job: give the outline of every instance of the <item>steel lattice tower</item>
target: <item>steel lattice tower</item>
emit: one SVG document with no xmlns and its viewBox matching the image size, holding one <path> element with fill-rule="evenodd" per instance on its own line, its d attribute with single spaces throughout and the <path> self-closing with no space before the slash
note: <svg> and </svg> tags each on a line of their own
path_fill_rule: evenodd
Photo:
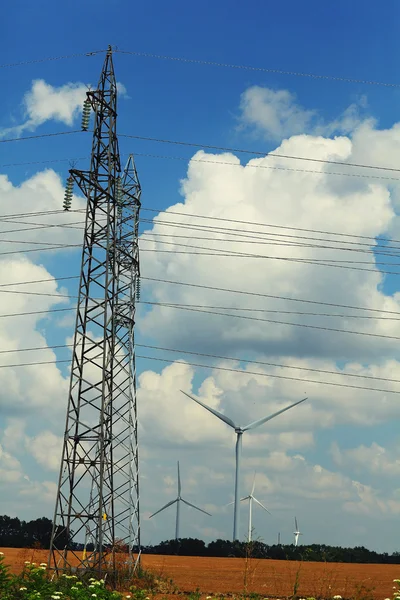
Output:
<svg viewBox="0 0 400 600">
<path fill-rule="evenodd" d="M 140 553 L 139 487 L 134 329 L 135 303 L 139 282 L 138 226 L 141 190 L 132 155 L 121 175 L 116 125 L 117 90 L 111 48 L 108 49 L 97 90 L 87 92 L 87 98 L 94 113 L 94 128 L 90 171 L 70 170 L 70 178 L 76 182 L 87 200 L 86 217 L 66 423 L 49 561 L 51 567 L 59 573 L 75 567 L 89 569 L 100 577 L 107 573 L 112 576 L 116 571 L 115 550 L 127 550 L 132 566 L 134 553 Z M 85 545 L 83 554 L 77 550 L 77 543 Z"/>
</svg>

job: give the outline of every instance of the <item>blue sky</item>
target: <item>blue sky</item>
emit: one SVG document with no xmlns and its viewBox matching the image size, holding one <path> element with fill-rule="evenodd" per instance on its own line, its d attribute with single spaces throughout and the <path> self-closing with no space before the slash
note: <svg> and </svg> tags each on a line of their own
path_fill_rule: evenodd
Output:
<svg viewBox="0 0 400 600">
<path fill-rule="evenodd" d="M 245 421 L 251 406 L 255 418 L 307 392 L 311 405 L 302 412 L 245 441 L 244 485 L 250 485 L 254 469 L 258 470 L 260 499 L 275 515 L 267 522 L 259 514 L 255 529 L 268 541 L 280 531 L 290 539 L 294 513 L 304 531 L 303 541 L 368 546 L 392 551 L 398 548 L 394 525 L 400 512 L 400 493 L 395 481 L 400 471 L 400 458 L 395 420 L 399 415 L 397 396 L 317 385 L 235 375 L 141 360 L 139 364 L 141 413 L 144 543 L 173 536 L 173 517 L 163 514 L 151 523 L 145 518 L 175 494 L 175 461 L 180 458 L 189 501 L 196 501 L 213 513 L 212 525 L 200 515 L 195 524 L 185 512 L 182 528 L 189 537 L 230 537 L 231 515 L 223 506 L 232 495 L 233 441 L 224 426 L 178 398 L 179 386 L 185 385 L 217 407 Z M 400 6 L 393 0 L 378 9 L 373 2 L 336 2 L 328 6 L 316 1 L 278 3 L 255 1 L 248 8 L 221 1 L 194 6 L 186 2 L 133 4 L 124 1 L 68 3 L 68 10 L 49 2 L 11 3 L 0 27 L 0 65 L 105 49 L 109 43 L 122 50 L 396 84 Z M 399 88 L 205 65 L 115 53 L 114 60 L 117 78 L 127 90 L 119 99 L 119 133 L 255 150 L 396 167 L 400 141 L 397 128 Z M 197 148 L 120 138 L 121 154 L 134 153 L 142 187 L 143 208 L 164 210 L 179 203 L 190 224 L 192 214 L 339 232 L 354 235 L 400 237 L 398 222 L 399 185 L 395 182 L 327 175 L 329 171 L 365 175 L 366 171 L 292 161 L 269 163 L 281 168 L 314 169 L 318 174 L 252 168 L 267 165 L 255 155 L 211 152 L 196 155 Z M 400 335 L 397 323 L 299 317 L 289 317 L 292 321 L 368 332 L 371 338 L 249 322 L 162 309 L 139 308 L 138 341 L 161 346 L 320 369 L 400 379 L 397 343 L 375 335 Z M 269 261 L 189 258 L 179 254 L 153 254 L 151 249 L 182 249 L 177 243 L 195 243 L 192 230 L 181 230 L 189 239 L 170 238 L 171 246 L 161 245 L 161 236 L 173 233 L 162 224 L 163 215 L 156 224 L 142 222 L 142 274 L 171 279 L 398 312 L 397 277 Z M 51 515 L 65 406 L 68 364 L 41 373 L 44 386 L 41 399 L 36 375 L 26 368 L 4 369 L 0 402 L 0 470 L 8 484 L 0 488 L 0 513 L 14 512 L 22 517 Z M 28 120 L 26 99 L 38 79 L 46 83 L 48 96 L 33 95 L 33 108 L 46 116 L 24 131 L 23 136 L 80 129 L 79 105 L 68 92 L 97 82 L 104 54 L 0 68 L 0 140 L 18 136 L 17 127 Z M 3 214 L 60 208 L 69 162 L 9 165 L 89 156 L 90 133 L 0 144 L 0 204 Z M 0 262 L 3 282 L 77 275 L 79 268 L 79 250 L 23 254 L 21 246 L 6 246 L 19 252 L 13 260 L 4 256 Z M 72 312 L 28 322 L 22 316 L 14 328 L 0 327 L 0 342 L 6 349 L 66 343 L 73 332 Z M 312 310 L 309 306 L 150 284 L 143 281 L 143 297 L 147 300 L 289 310 Z M 49 284 L 49 291 L 76 294 L 76 280 Z M 307 251 L 289 247 L 275 250 L 285 256 L 310 257 Z M 55 102 L 61 102 L 76 118 L 61 118 Z M 45 239 L 68 242 L 64 232 L 54 232 Z M 2 313 L 10 312 L 14 304 L 8 296 L 0 307 Z M 68 349 L 56 350 L 58 359 L 69 359 Z M 271 246 L 256 246 L 256 251 L 271 255 Z M 203 165 L 202 160 L 223 161 L 226 165 Z M 349 248 L 339 258 L 356 259 Z M 17 239 L 32 240 L 32 234 L 24 232 Z M 223 240 L 232 251 L 244 248 Z M 56 306 L 48 300 L 40 308 L 47 310 Z M 320 258 L 322 250 L 314 249 L 311 258 Z M 29 311 L 30 298 L 20 308 Z M 239 234 L 241 224 L 229 225 Z M 368 378 L 355 382 L 368 387 Z M 218 450 L 220 465 L 212 459 Z M 322 256 L 338 259 L 336 252 Z M 150 220 L 156 213 L 142 212 Z"/>
</svg>

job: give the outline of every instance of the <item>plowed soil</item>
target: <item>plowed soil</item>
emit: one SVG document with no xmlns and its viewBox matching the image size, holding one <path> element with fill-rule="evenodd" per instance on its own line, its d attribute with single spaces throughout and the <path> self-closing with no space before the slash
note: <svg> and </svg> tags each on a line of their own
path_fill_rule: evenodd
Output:
<svg viewBox="0 0 400 600">
<path fill-rule="evenodd" d="M 387 565 L 298 562 L 252 559 L 246 563 L 245 559 L 231 558 L 180 557 L 175 556 L 143 555 L 143 566 L 153 571 L 157 576 L 173 580 L 179 591 L 189 593 L 198 589 L 205 595 L 226 594 L 233 594 L 256 592 L 261 594 L 266 598 L 283 598 L 292 595 L 297 581 L 297 592 L 301 597 L 313 596 L 317 598 L 331 598 L 335 595 L 340 595 L 344 598 L 370 599 L 383 600 L 388 597 L 392 597 L 393 589 L 393 579 L 400 578 L 400 565 Z M 0 548 L 5 556 L 5 560 L 15 572 L 19 571 L 27 560 L 38 563 L 47 561 L 47 551 L 37 550 Z"/>
</svg>

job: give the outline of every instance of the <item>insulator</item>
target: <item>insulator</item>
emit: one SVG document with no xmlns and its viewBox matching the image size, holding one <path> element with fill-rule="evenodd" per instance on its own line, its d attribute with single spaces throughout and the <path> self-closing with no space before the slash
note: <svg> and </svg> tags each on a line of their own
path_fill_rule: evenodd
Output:
<svg viewBox="0 0 400 600">
<path fill-rule="evenodd" d="M 86 98 L 83 105 L 82 116 L 82 125 L 81 123 L 82 130 L 87 131 L 88 129 L 91 111 L 91 106 L 90 101 Z"/>
<path fill-rule="evenodd" d="M 66 187 L 65 190 L 63 206 L 64 210 L 68 211 L 70 209 L 73 193 L 73 189 L 74 181 L 72 175 L 70 175 L 67 181 Z"/>
<path fill-rule="evenodd" d="M 140 301 L 141 283 L 140 276 L 138 276 L 136 280 L 136 300 Z"/>
<path fill-rule="evenodd" d="M 122 182 L 120 177 L 119 176 L 116 180 L 115 189 L 115 199 L 116 203 L 120 208 L 122 204 Z"/>
</svg>

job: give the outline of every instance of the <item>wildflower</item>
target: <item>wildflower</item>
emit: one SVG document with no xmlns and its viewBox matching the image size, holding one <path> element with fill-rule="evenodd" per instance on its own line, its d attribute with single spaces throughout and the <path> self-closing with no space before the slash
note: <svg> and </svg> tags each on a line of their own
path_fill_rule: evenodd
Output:
<svg viewBox="0 0 400 600">
<path fill-rule="evenodd" d="M 88 586 L 89 588 L 90 589 L 94 589 L 96 587 L 94 586 L 96 585 L 92 584 Z"/>
<path fill-rule="evenodd" d="M 89 582 L 93 582 L 97 580 L 95 578 L 91 578 L 90 577 Z"/>
<path fill-rule="evenodd" d="M 23 564 L 29 565 L 27 564 L 31 564 L 30 561 L 24 561 L 26 562 Z M 394 581 L 395 581 L 395 580 L 394 579 Z"/>
<path fill-rule="evenodd" d="M 41 564 L 40 562 L 40 566 L 44 566 L 47 567 L 47 563 L 42 562 Z"/>
<path fill-rule="evenodd" d="M 4 553 L 2 552 L 0 552 L 0 556 L 4 556 Z"/>
<path fill-rule="evenodd" d="M 342 600 L 342 596 L 340 595 L 336 595 L 332 597 L 334 598 L 332 599 L 337 600 Z"/>
<path fill-rule="evenodd" d="M 53 595 L 50 597 L 54 600 L 60 600 L 60 597 L 54 594 L 55 595 Z"/>
<path fill-rule="evenodd" d="M 26 587 L 23 587 L 19 588 L 19 591 L 25 591 L 28 589 Z"/>
<path fill-rule="evenodd" d="M 126 595 L 126 598 L 129 599 L 132 597 L 130 595 Z"/>
<path fill-rule="evenodd" d="M 95 593 L 91 595 L 93 596 L 91 597 L 95 597 L 96 599 L 97 595 Z"/>
</svg>

